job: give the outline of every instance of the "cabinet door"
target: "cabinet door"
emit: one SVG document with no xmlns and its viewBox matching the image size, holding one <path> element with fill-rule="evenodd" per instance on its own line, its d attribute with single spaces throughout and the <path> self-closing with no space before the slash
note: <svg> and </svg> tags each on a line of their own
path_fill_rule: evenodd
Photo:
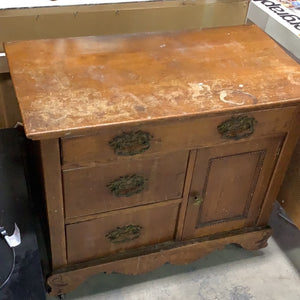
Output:
<svg viewBox="0 0 300 300">
<path fill-rule="evenodd" d="M 275 136 L 262 139 L 258 139 L 247 142 L 247 141 L 209 148 L 199 149 L 196 156 L 189 196 L 187 211 L 183 233 L 183 239 L 193 238 L 255 225 L 272 174 L 274 169 L 283 139 L 283 137 Z"/>
</svg>

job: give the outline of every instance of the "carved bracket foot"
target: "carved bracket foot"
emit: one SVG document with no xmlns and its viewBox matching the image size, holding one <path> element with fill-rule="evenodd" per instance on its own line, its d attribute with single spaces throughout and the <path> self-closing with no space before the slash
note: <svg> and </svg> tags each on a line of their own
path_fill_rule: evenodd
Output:
<svg viewBox="0 0 300 300">
<path fill-rule="evenodd" d="M 51 290 L 50 295 L 60 295 L 71 291 L 91 276 L 98 273 L 104 272 L 109 273 L 113 272 L 127 274 L 139 274 L 151 271 L 161 266 L 166 263 L 177 264 L 185 264 L 196 260 L 215 250 L 222 249 L 228 244 L 239 244 L 244 248 L 250 250 L 255 250 L 267 246 L 267 241 L 271 234 L 271 229 L 267 227 L 262 229 L 245 232 L 237 231 L 235 234 L 231 232 L 227 235 L 219 236 L 209 239 L 197 239 L 189 241 L 174 241 L 161 244 L 159 248 L 156 246 L 151 246 L 142 250 L 137 249 L 113 256 L 71 266 L 56 271 L 48 278 L 47 282 Z"/>
<path fill-rule="evenodd" d="M 241 242 L 240 241 L 240 245 L 245 249 L 250 250 L 255 250 L 259 249 L 264 248 L 268 245 L 268 242 L 267 242 L 270 237 L 272 233 L 272 231 L 271 229 L 267 231 L 265 231 L 261 234 L 261 238 L 255 239 L 251 239 Z"/>
</svg>

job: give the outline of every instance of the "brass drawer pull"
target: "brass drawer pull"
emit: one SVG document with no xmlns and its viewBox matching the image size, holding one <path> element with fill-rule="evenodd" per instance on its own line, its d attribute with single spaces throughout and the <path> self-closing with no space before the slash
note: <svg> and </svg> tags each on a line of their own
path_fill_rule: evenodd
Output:
<svg viewBox="0 0 300 300">
<path fill-rule="evenodd" d="M 120 177 L 117 179 L 108 184 L 107 187 L 111 190 L 112 194 L 118 197 L 128 197 L 141 192 L 144 190 L 147 179 L 142 176 L 135 174 L 133 175 L 128 175 Z"/>
<path fill-rule="evenodd" d="M 133 224 L 125 226 L 119 227 L 118 227 L 115 229 L 106 234 L 106 238 L 108 239 L 113 243 L 123 243 L 131 241 L 136 239 L 139 238 L 140 234 L 141 234 L 142 226 L 138 225 L 131 225 Z"/>
<path fill-rule="evenodd" d="M 217 127 L 218 132 L 225 138 L 230 139 L 238 140 L 249 136 L 254 133 L 254 126 L 257 122 L 254 117 L 249 117 L 245 115 L 240 115 L 242 116 L 233 117 L 228 120 L 225 121 Z"/>
<path fill-rule="evenodd" d="M 150 141 L 152 137 L 149 132 L 139 131 L 132 132 L 134 131 L 125 133 L 122 133 L 121 135 L 114 137 L 110 142 L 109 140 L 109 145 L 113 148 L 116 155 L 126 156 L 130 156 L 143 153 L 144 152 L 149 149 L 151 145 Z"/>
</svg>

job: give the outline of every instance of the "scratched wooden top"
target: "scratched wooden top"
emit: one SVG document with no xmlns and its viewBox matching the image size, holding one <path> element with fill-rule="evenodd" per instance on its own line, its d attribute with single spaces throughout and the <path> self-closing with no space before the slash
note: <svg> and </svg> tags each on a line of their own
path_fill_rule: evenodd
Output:
<svg viewBox="0 0 300 300">
<path fill-rule="evenodd" d="M 263 105 L 267 107 L 300 98 L 300 66 L 295 62 L 273 41 L 255 25 L 176 33 L 150 34 L 55 39 L 15 42 L 7 43 L 5 47 L 13 80 L 23 119 L 27 136 L 33 139 L 56 137 L 62 137 L 68 134 L 75 135 L 89 128 L 96 130 L 109 124 L 150 121 L 154 119 L 212 113 L 229 110 Z"/>
</svg>

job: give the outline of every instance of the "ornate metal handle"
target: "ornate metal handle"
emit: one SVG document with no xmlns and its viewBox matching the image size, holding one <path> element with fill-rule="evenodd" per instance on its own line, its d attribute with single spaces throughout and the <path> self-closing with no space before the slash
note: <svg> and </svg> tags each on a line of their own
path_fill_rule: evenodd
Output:
<svg viewBox="0 0 300 300">
<path fill-rule="evenodd" d="M 135 174 L 133 175 L 128 175 L 120 177 L 117 179 L 108 184 L 107 186 L 110 190 L 112 194 L 118 197 L 128 197 L 141 192 L 144 190 L 147 179 L 140 175 Z"/>
<path fill-rule="evenodd" d="M 151 144 L 150 145 L 150 141 L 152 137 L 149 132 L 139 131 L 132 132 L 134 131 L 130 132 L 127 132 L 115 137 L 110 141 L 109 140 L 109 144 L 114 150 L 115 154 L 123 156 L 130 156 L 142 153 L 150 148 Z"/>
<path fill-rule="evenodd" d="M 200 206 L 201 205 L 203 201 L 203 197 L 199 194 L 196 195 L 192 196 L 191 195 L 191 199 L 193 203 L 193 205 L 198 206 Z"/>
<path fill-rule="evenodd" d="M 233 117 L 228 120 L 227 120 L 220 124 L 217 128 L 218 131 L 224 138 L 237 140 L 250 136 L 254 131 L 254 126 L 257 122 L 254 117 L 250 117 L 246 115 L 240 115 L 242 116 Z"/>
<path fill-rule="evenodd" d="M 123 243 L 131 241 L 136 239 L 139 238 L 140 234 L 141 234 L 142 226 L 138 225 L 134 225 L 130 224 L 130 225 L 119 227 L 118 227 L 115 229 L 106 234 L 106 238 L 110 240 L 113 243 Z"/>
</svg>

